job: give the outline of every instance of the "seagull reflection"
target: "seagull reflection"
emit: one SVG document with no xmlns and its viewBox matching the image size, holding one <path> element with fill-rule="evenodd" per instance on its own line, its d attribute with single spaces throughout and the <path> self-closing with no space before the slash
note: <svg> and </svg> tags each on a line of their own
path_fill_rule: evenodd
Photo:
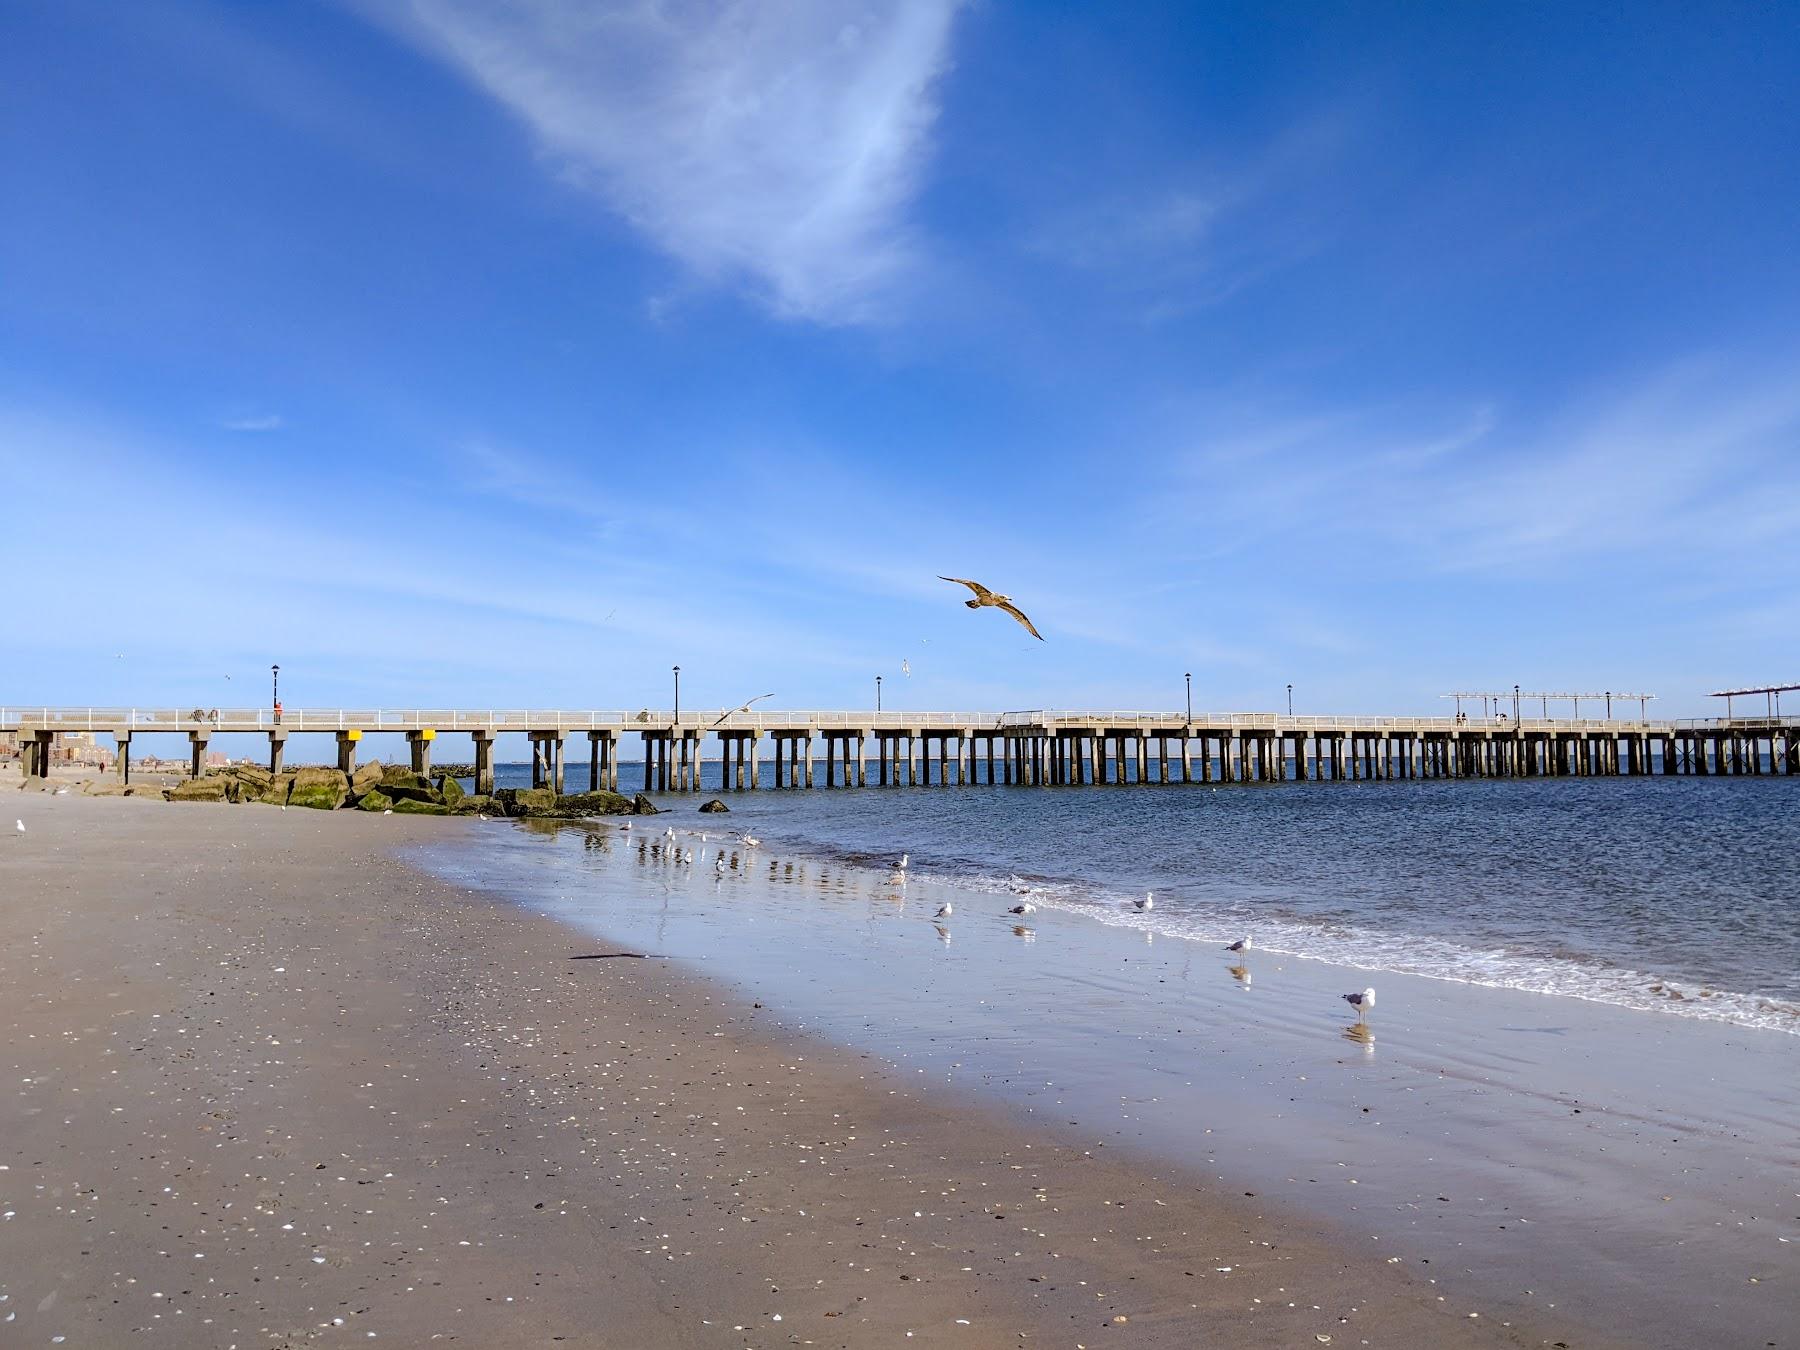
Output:
<svg viewBox="0 0 1800 1350">
<path fill-rule="evenodd" d="M 1375 1046 L 1375 1034 L 1366 1022 L 1357 1022 L 1344 1027 L 1342 1033 L 1343 1039 L 1360 1044 L 1367 1054 L 1372 1054 Z"/>
<path fill-rule="evenodd" d="M 951 944 L 952 940 L 952 936 L 950 930 L 945 926 L 941 924 L 934 924 L 933 926 L 939 940 L 942 944 L 947 946 Z"/>
<path fill-rule="evenodd" d="M 1228 972 L 1242 989 L 1250 987 L 1253 978 L 1252 973 L 1246 965 L 1240 964 L 1228 968 Z"/>
<path fill-rule="evenodd" d="M 1034 929 L 1025 925 L 1014 925 L 1011 930 L 1012 934 L 1028 943 L 1036 941 L 1036 934 Z"/>
</svg>

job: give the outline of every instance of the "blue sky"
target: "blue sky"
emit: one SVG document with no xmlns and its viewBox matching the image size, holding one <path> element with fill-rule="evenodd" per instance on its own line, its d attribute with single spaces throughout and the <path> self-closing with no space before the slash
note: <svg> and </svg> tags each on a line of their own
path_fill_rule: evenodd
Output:
<svg viewBox="0 0 1800 1350">
<path fill-rule="evenodd" d="M 1800 506 L 1800 15 L 1787 5 L 807 3 L 95 3 L 0 2 L 0 460 L 9 499 L 0 557 L 18 595 L 0 652 L 0 702 L 223 704 L 259 700 L 277 660 L 288 706 L 666 707 L 671 664 L 696 708 L 775 690 L 777 707 L 866 707 L 881 673 L 890 707 L 1178 707 L 1187 670 L 1200 708 L 1304 711 L 1428 712 L 1455 687 L 1650 688 L 1673 716 L 1710 712 L 1708 688 L 1796 676 Z M 1048 641 L 966 608 L 937 573 L 976 577 L 1019 598 Z"/>
</svg>

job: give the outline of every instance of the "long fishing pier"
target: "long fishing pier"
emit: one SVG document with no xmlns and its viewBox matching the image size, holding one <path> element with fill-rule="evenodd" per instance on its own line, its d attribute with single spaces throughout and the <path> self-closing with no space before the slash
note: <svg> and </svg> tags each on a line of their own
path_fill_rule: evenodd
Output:
<svg viewBox="0 0 1800 1350">
<path fill-rule="evenodd" d="M 1800 718 L 1765 717 L 1661 721 L 1612 719 L 1287 716 L 1263 713 L 1203 714 L 1110 711 L 922 712 L 655 712 L 541 711 L 0 708 L 0 733 L 16 733 L 25 775 L 47 776 L 57 735 L 85 731 L 115 737 L 119 778 L 129 783 L 133 741 L 152 735 L 186 736 L 194 776 L 200 776 L 214 735 L 261 734 L 268 738 L 270 771 L 279 772 L 293 736 L 333 736 L 338 768 L 353 771 L 361 738 L 375 733 L 404 735 L 414 771 L 429 773 L 433 746 L 441 735 L 471 737 L 476 792 L 493 791 L 494 741 L 503 733 L 524 734 L 531 746 L 534 785 L 566 790 L 566 747 L 585 736 L 588 789 L 620 789 L 620 745 L 628 737 L 641 737 L 644 791 L 699 791 L 702 742 L 714 740 L 724 789 L 756 790 L 765 763 L 776 788 L 974 784 L 1069 785 L 1596 776 L 1800 774 Z M 772 741 L 772 756 L 760 754 L 764 737 Z"/>
</svg>

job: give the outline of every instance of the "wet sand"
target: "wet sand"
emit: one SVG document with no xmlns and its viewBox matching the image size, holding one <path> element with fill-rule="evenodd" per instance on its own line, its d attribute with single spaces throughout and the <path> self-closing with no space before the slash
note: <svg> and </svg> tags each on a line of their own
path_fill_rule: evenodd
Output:
<svg viewBox="0 0 1800 1350">
<path fill-rule="evenodd" d="M 1266 1214 L 1328 1221 L 1348 1248 L 1401 1261 L 1451 1299 L 1522 1324 L 1600 1326 L 1634 1345 L 1784 1345 L 1800 1319 L 1800 1220 L 1790 1211 L 1800 1097 L 1800 1039 L 1788 1034 L 1552 996 L 1363 970 L 1261 950 L 1234 959 L 1212 941 L 1159 935 L 1126 909 L 1063 908 L 1047 899 L 1023 922 L 1005 912 L 1019 897 L 770 844 L 752 850 L 673 814 L 697 865 L 670 864 L 657 828 L 524 829 L 419 851 L 423 866 L 618 940 L 673 954 L 828 1041 L 856 1047 L 905 1080 L 960 1091 L 1076 1148 L 1194 1173 L 1233 1196 L 1251 1192 Z M 1374 981 L 1381 1005 L 1360 1025 L 1338 997 Z M 929 916 L 949 901 L 955 916 L 936 924 Z"/>
<path fill-rule="evenodd" d="M 572 929 L 411 870 L 393 849 L 485 828 L 472 822 L 8 794 L 29 828 L 0 844 L 0 1045 L 9 1085 L 0 1109 L 0 1312 L 0 1329 L 24 1344 L 282 1346 L 333 1340 L 521 1346 L 954 1345 L 1596 1345 L 1590 1334 L 1506 1326 L 1388 1262 L 1184 1172 L 1104 1158 L 782 1026 L 764 1011 L 663 961 L 614 955 Z"/>
</svg>

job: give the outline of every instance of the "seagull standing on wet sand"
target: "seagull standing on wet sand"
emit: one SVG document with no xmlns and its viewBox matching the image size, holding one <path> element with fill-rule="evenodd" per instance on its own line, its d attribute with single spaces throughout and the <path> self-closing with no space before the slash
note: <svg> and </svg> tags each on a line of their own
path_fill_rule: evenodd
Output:
<svg viewBox="0 0 1800 1350">
<path fill-rule="evenodd" d="M 934 918 L 940 920 L 948 918 L 953 915 L 953 907 L 951 903 L 947 902 L 935 913 Z"/>
<path fill-rule="evenodd" d="M 1224 948 L 1229 952 L 1242 954 L 1251 950 L 1253 945 L 1250 936 L 1245 936 Z"/>
<path fill-rule="evenodd" d="M 1133 902 L 1134 909 L 1138 912 L 1147 912 L 1153 909 L 1154 905 L 1154 900 L 1153 893 L 1147 893 L 1144 899 Z"/>
<path fill-rule="evenodd" d="M 1037 639 L 1043 640 L 1041 635 L 1026 615 L 1006 595 L 995 593 L 979 583 L 971 580 L 939 575 L 940 579 L 967 586 L 974 594 L 975 598 L 965 601 L 968 608 L 995 607 L 1010 615 Z"/>
<path fill-rule="evenodd" d="M 1372 987 L 1366 989 L 1359 993 L 1343 994 L 1342 998 L 1356 1009 L 1359 1023 L 1363 1020 L 1367 1012 L 1375 1006 L 1375 991 Z"/>
<path fill-rule="evenodd" d="M 1029 915 L 1036 912 L 1036 907 L 1032 904 L 1028 902 L 1024 902 L 1009 909 L 1009 913 L 1015 915 Z"/>
</svg>

